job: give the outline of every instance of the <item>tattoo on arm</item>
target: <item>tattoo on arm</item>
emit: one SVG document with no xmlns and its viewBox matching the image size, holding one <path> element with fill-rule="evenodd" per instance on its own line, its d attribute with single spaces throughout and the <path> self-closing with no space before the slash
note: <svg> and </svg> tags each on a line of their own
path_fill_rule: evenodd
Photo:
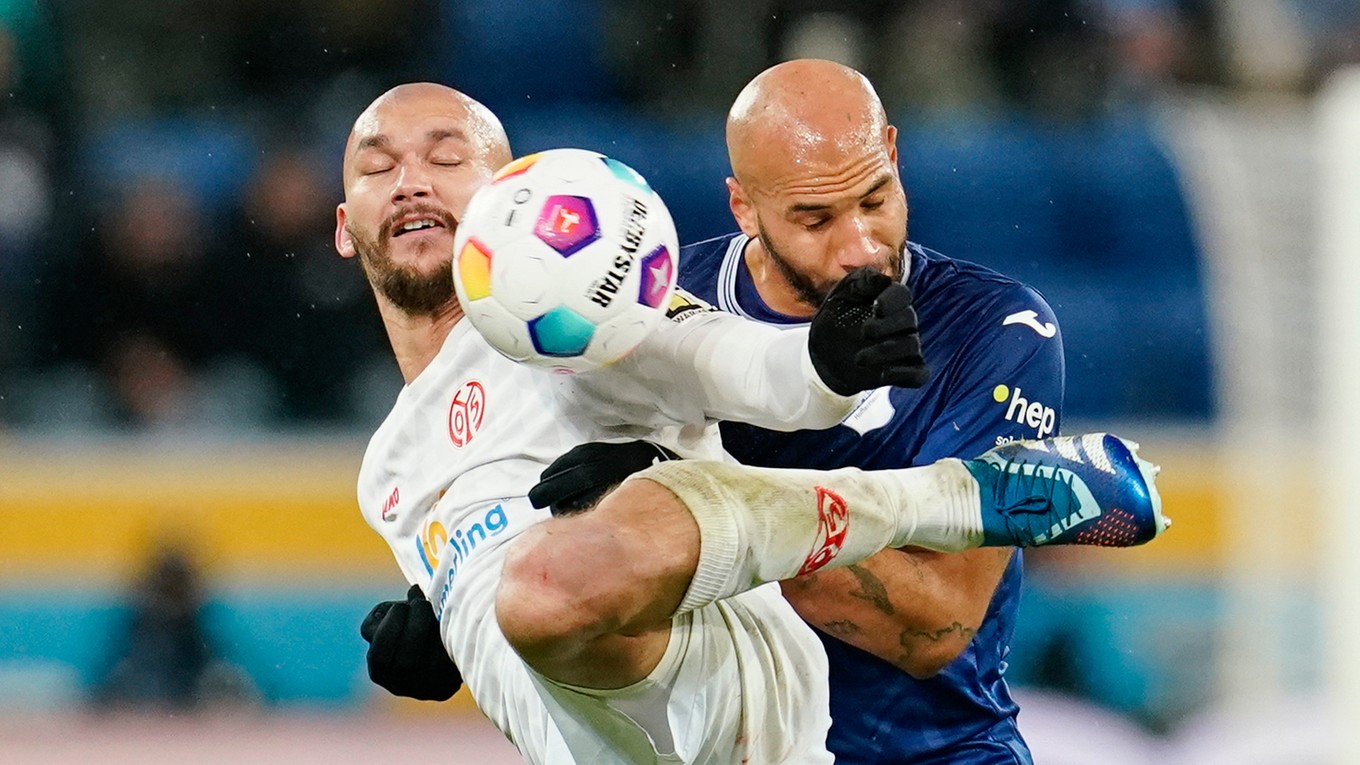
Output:
<svg viewBox="0 0 1360 765">
<path fill-rule="evenodd" d="M 937 642 L 953 635 L 958 635 L 969 641 L 976 635 L 976 628 L 965 626 L 955 620 L 951 625 L 934 630 L 906 629 L 900 635 L 899 640 L 900 646 L 907 647 L 914 641 L 923 639 L 932 642 Z"/>
<path fill-rule="evenodd" d="M 897 664 L 906 665 L 911 659 L 915 651 L 917 641 L 926 640 L 934 643 L 955 635 L 962 637 L 966 642 L 970 642 L 976 634 L 977 628 L 965 626 L 955 620 L 951 625 L 934 630 L 906 629 L 899 634 L 899 645 L 904 651 L 897 659 Z"/>
<path fill-rule="evenodd" d="M 883 613 L 889 615 L 894 614 L 894 609 L 889 599 L 885 584 L 872 573 L 858 565 L 850 565 L 846 569 L 855 576 L 861 589 L 848 593 L 853 597 L 866 601 Z"/>
<path fill-rule="evenodd" d="M 842 639 L 852 635 L 863 634 L 863 630 L 858 625 L 851 621 L 847 620 L 835 620 L 823 624 L 822 627 L 826 632 L 834 636 Z"/>
</svg>

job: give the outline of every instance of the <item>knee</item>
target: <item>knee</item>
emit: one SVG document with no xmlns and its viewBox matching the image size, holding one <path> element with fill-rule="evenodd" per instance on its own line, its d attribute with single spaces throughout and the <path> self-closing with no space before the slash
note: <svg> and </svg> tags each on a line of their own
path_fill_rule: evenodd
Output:
<svg viewBox="0 0 1360 765">
<path fill-rule="evenodd" d="M 552 536 L 535 529 L 516 542 L 507 555 L 495 600 L 495 615 L 502 632 L 512 647 L 529 663 L 536 666 L 546 662 L 568 660 L 601 630 L 599 614 L 586 603 L 582 602 L 578 584 L 563 567 L 563 561 L 552 549 Z"/>
<path fill-rule="evenodd" d="M 614 634 L 633 634 L 670 622 L 696 567 L 699 544 L 698 529 L 691 516 L 664 488 L 646 481 L 628 482 L 588 514 L 551 519 L 527 531 L 511 544 L 496 594 L 496 619 L 508 642 L 526 661 L 537 667 L 585 656 L 598 639 Z"/>
</svg>

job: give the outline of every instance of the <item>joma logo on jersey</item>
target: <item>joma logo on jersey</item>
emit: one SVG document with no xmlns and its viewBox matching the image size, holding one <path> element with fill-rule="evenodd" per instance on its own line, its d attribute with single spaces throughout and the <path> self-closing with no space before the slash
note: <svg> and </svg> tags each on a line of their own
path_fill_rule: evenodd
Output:
<svg viewBox="0 0 1360 765">
<path fill-rule="evenodd" d="M 1036 438 L 1043 438 L 1054 433 L 1056 424 L 1056 411 L 1036 401 L 1031 401 L 1023 397 L 1021 387 L 1012 389 L 1002 384 L 995 387 L 993 393 L 994 402 L 1007 404 L 1005 419 L 1036 430 Z"/>
</svg>

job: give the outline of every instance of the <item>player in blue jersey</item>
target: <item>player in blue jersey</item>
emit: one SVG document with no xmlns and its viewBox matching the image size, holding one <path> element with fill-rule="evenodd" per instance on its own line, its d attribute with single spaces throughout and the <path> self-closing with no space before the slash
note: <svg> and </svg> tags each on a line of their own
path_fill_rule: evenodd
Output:
<svg viewBox="0 0 1360 765">
<path fill-rule="evenodd" d="M 913 292 L 930 380 L 920 389 L 879 388 L 841 425 L 832 430 L 780 433 L 737 423 L 722 424 L 724 447 L 743 464 L 790 468 L 898 468 L 976 454 L 1008 441 L 1052 436 L 1059 428 L 1064 389 L 1064 356 L 1057 321 L 1041 296 L 1028 286 L 980 266 L 946 257 L 907 240 L 907 205 L 897 163 L 896 135 L 871 84 L 858 72 L 830 62 L 805 60 L 782 63 L 759 75 L 740 93 L 728 117 L 727 139 L 734 176 L 726 182 L 740 232 L 682 248 L 680 282 L 683 288 L 723 310 L 782 327 L 806 324 L 833 284 L 851 270 L 867 264 L 902 280 Z M 1021 585 L 1021 554 L 1008 549 L 983 549 L 951 554 L 906 549 L 885 551 L 859 564 L 786 581 L 784 595 L 821 636 L 829 656 L 833 724 L 827 742 L 840 763 L 1030 763 L 1030 753 L 1016 725 L 1017 708 L 1003 678 Z"/>
<path fill-rule="evenodd" d="M 734 177 L 728 180 L 731 206 L 742 232 L 683 249 L 681 285 L 724 310 L 776 325 L 804 324 L 834 282 L 854 267 L 870 264 L 903 280 L 913 292 L 930 379 L 921 389 L 882 388 L 834 431 L 782 434 L 733 423 L 723 425 L 724 445 L 740 462 L 760 466 L 895 468 L 973 454 L 1009 440 L 1052 436 L 1059 428 L 1064 388 L 1064 357 L 1056 319 L 1042 297 L 1025 285 L 979 266 L 945 257 L 907 241 L 907 206 L 897 164 L 896 136 L 871 85 L 858 73 L 827 61 L 792 61 L 759 75 L 742 93 L 729 114 L 727 135 Z M 1003 675 L 1021 583 L 1021 554 L 1002 549 L 949 554 L 890 549 L 854 567 L 787 582 L 784 595 L 820 633 L 829 654 L 833 724 L 828 743 L 842 763 L 1011 763 L 1031 761 Z"/>
</svg>

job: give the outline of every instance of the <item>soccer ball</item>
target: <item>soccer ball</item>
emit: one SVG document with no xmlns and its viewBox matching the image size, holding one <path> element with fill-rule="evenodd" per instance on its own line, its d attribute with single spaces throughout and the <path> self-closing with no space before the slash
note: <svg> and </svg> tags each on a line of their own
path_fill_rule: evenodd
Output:
<svg viewBox="0 0 1360 765">
<path fill-rule="evenodd" d="M 663 318 L 676 284 L 678 236 L 668 209 L 639 173 L 615 159 L 582 149 L 555 149 L 519 158 L 498 171 L 489 184 L 475 194 L 458 226 L 454 244 L 453 274 L 456 292 L 465 315 L 492 346 L 511 359 L 555 371 L 584 372 L 613 363 L 632 351 Z"/>
</svg>

